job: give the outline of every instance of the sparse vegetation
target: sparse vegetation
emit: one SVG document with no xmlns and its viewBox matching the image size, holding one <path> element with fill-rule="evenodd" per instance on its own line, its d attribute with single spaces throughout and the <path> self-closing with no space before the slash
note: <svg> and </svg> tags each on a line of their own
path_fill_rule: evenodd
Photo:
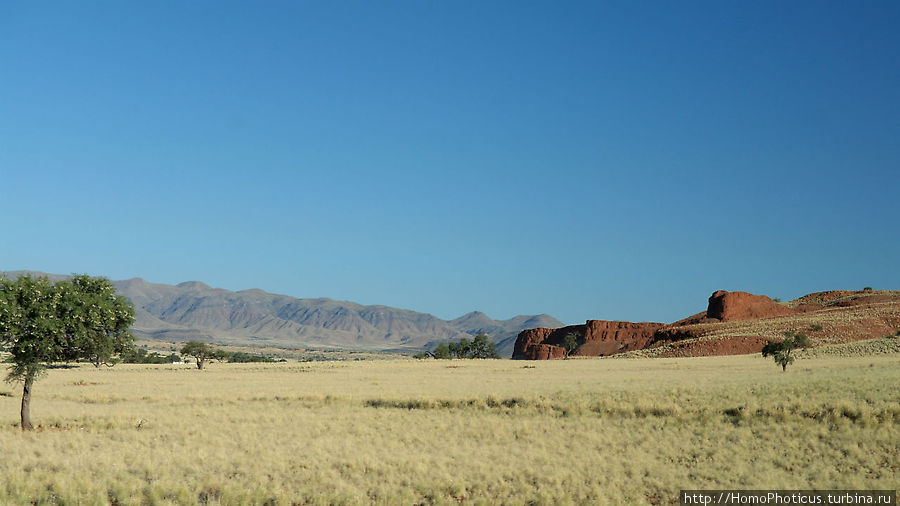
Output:
<svg viewBox="0 0 900 506">
<path fill-rule="evenodd" d="M 868 292 L 873 291 L 873 288 L 871 286 L 867 286 L 863 288 L 863 291 Z"/>
<path fill-rule="evenodd" d="M 890 335 L 879 338 L 840 344 L 832 344 L 801 349 L 796 352 L 797 358 L 815 358 L 838 357 L 844 358 L 874 356 L 896 354 L 900 354 L 900 339 L 896 339 Z"/>
<path fill-rule="evenodd" d="M 813 324 L 808 327 L 808 331 L 815 332 L 823 330 L 823 326 L 819 324 Z"/>
<path fill-rule="evenodd" d="M 778 297 L 772 297 L 771 300 L 777 303 L 781 303 L 782 301 L 782 299 Z"/>
</svg>

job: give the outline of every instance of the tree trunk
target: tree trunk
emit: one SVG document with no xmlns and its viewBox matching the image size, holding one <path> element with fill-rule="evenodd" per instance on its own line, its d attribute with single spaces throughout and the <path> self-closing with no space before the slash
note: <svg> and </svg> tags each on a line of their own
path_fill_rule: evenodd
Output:
<svg viewBox="0 0 900 506">
<path fill-rule="evenodd" d="M 197 366 L 199 370 L 202 370 L 204 367 L 205 363 L 205 359 L 198 358 L 197 361 Z"/>
<path fill-rule="evenodd" d="M 25 376 L 21 407 L 21 427 L 23 431 L 28 430 L 33 430 L 34 428 L 30 419 L 30 407 L 31 391 L 34 380 L 34 374 L 28 374 Z"/>
<path fill-rule="evenodd" d="M 782 365 L 783 369 L 783 372 L 786 372 L 786 369 L 787 363 L 783 363 Z"/>
</svg>

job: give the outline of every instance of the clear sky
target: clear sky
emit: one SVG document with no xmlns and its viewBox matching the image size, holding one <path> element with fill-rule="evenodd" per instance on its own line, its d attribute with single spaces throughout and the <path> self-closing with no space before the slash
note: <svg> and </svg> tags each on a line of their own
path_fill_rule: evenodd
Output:
<svg viewBox="0 0 900 506">
<path fill-rule="evenodd" d="M 715 289 L 742 290 L 788 299 L 825 289 L 900 288 L 900 1 L 533 2 L 529 1 L 41 2 L 0 1 L 0 270 L 29 269 L 175 283 L 192 279 L 232 290 L 254 288 L 301 297 L 326 297 L 407 308 L 450 319 L 475 309 L 497 318 L 547 312 L 570 324 L 590 318 L 671 321 L 705 309 L 706 299 Z"/>
</svg>

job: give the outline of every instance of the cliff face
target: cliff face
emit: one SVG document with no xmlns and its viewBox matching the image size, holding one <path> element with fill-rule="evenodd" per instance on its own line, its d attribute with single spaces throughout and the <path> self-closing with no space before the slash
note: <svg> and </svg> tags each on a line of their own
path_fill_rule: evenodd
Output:
<svg viewBox="0 0 900 506">
<path fill-rule="evenodd" d="M 565 336 L 570 333 L 583 333 L 583 325 L 575 325 L 556 329 L 546 328 L 542 328 L 526 329 L 519 333 L 514 347 L 512 359 L 530 359 L 565 358 L 565 350 L 560 346 Z M 543 346 L 549 346 L 557 350 L 548 350 Z"/>
<path fill-rule="evenodd" d="M 657 330 L 665 325 L 661 323 L 637 323 L 621 321 L 588 320 L 585 325 L 575 325 L 557 329 L 539 328 L 526 330 L 520 333 L 514 349 L 513 359 L 522 359 L 564 358 L 566 354 L 562 346 L 564 338 L 571 333 L 576 335 L 579 346 L 570 354 L 576 356 L 604 356 L 643 348 L 648 344 Z"/>
<path fill-rule="evenodd" d="M 638 323 L 619 321 L 589 320 L 585 324 L 584 341 L 572 354 L 578 356 L 606 356 L 618 353 L 645 348 L 658 330 L 665 325 L 661 323 L 644 322 Z"/>
<path fill-rule="evenodd" d="M 562 358 L 566 357 L 565 349 L 558 346 L 543 344 L 534 344 L 527 347 L 523 356 L 519 357 L 514 356 L 514 358 L 522 358 L 530 360 L 545 360 Z"/>
</svg>

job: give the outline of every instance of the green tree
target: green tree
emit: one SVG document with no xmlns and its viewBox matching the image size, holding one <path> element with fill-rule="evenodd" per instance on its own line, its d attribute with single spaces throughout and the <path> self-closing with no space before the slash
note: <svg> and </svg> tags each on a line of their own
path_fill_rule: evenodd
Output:
<svg viewBox="0 0 900 506">
<path fill-rule="evenodd" d="M 30 419 L 30 402 L 34 382 L 51 363 L 63 361 L 89 360 L 96 366 L 114 363 L 114 355 L 129 349 L 134 339 L 128 330 L 134 319 L 134 310 L 127 300 L 117 295 L 109 280 L 79 275 L 69 280 L 52 283 L 47 277 L 35 278 L 25 275 L 14 281 L 0 277 L 0 341 L 10 354 L 12 364 L 7 378 L 9 382 L 23 381 L 23 394 L 20 414 L 22 431 L 34 429 Z"/>
<path fill-rule="evenodd" d="M 561 344 L 566 352 L 566 357 L 567 359 L 571 352 L 578 348 L 579 335 L 575 332 L 568 332 L 564 337 Z"/>
<path fill-rule="evenodd" d="M 432 356 L 436 359 L 451 359 L 451 353 L 449 345 L 446 343 L 439 343 L 432 353 Z"/>
<path fill-rule="evenodd" d="M 807 336 L 801 333 L 785 332 L 785 339 L 778 341 L 770 341 L 762 348 L 762 356 L 767 357 L 772 356 L 776 364 L 781 365 L 784 373 L 788 365 L 794 362 L 795 358 L 793 352 L 795 349 L 808 347 L 810 344 Z"/>
<path fill-rule="evenodd" d="M 202 370 L 205 366 L 207 361 L 216 360 L 222 360 L 227 359 L 228 353 L 222 350 L 215 348 L 209 344 L 196 341 L 190 341 L 183 346 L 180 352 L 183 355 L 187 355 L 195 358 L 198 369 Z"/>
<path fill-rule="evenodd" d="M 469 347 L 467 358 L 487 359 L 490 358 L 495 359 L 500 358 L 495 348 L 495 343 L 492 342 L 487 334 L 479 333 L 474 338 Z"/>
<path fill-rule="evenodd" d="M 471 342 L 468 338 L 463 338 L 457 343 L 441 343 L 432 351 L 432 356 L 437 359 L 464 358 L 500 358 L 495 348 L 495 343 L 492 342 L 487 334 L 477 334 Z"/>
<path fill-rule="evenodd" d="M 102 365 L 112 366 L 118 361 L 115 357 L 127 352 L 133 347 L 133 337 L 128 330 L 134 320 L 134 308 L 125 297 L 116 295 L 114 286 L 107 279 L 91 277 L 86 275 L 75 275 L 69 282 L 72 289 L 64 290 L 61 307 L 63 311 L 61 318 L 68 324 L 69 332 L 74 338 L 73 346 L 77 349 L 78 358 L 88 359 L 96 368 Z"/>
<path fill-rule="evenodd" d="M 457 343 L 449 343 L 448 345 L 452 356 L 456 358 L 467 358 L 470 351 L 471 343 L 467 338 L 463 338 Z"/>
</svg>

